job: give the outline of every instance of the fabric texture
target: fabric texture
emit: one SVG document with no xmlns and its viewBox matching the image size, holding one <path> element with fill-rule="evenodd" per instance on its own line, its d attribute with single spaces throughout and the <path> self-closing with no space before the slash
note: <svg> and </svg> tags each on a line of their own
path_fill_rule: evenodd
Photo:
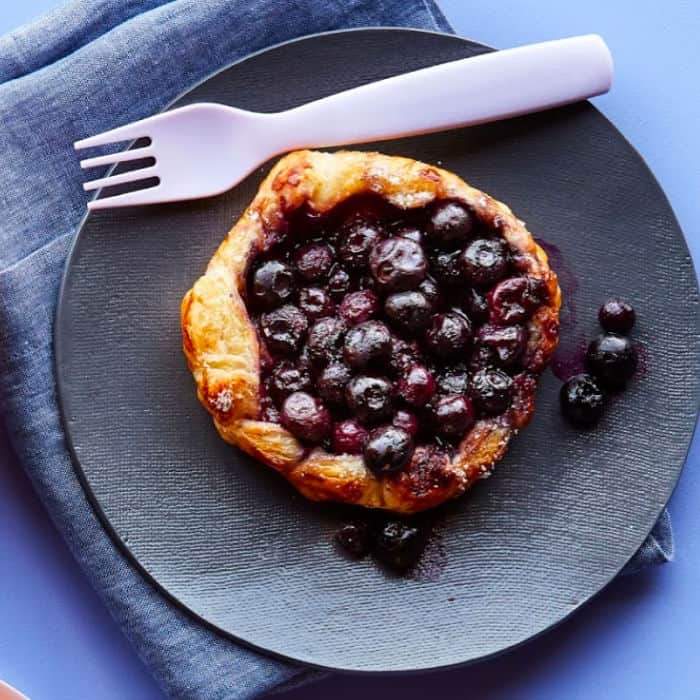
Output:
<svg viewBox="0 0 700 700">
<path fill-rule="evenodd" d="M 87 197 L 80 185 L 85 178 L 71 145 L 74 140 L 155 113 L 189 87 L 233 61 L 267 46 L 303 35 L 334 29 L 363 26 L 406 26 L 450 32 L 450 27 L 432 0 L 206 0 L 74 0 L 36 22 L 0 38 L 0 150 L 4 158 L 0 181 L 3 216 L 0 226 L 0 413 L 15 449 L 55 523 L 117 622 L 170 696 L 184 699 L 209 700 L 249 698 L 271 689 L 308 680 L 317 673 L 248 650 L 191 619 L 165 599 L 127 561 L 103 529 L 80 486 L 67 451 L 57 404 L 53 361 L 52 336 L 57 294 L 70 241 L 84 214 Z M 626 571 L 666 561 L 672 558 L 672 533 L 665 513 Z"/>
</svg>

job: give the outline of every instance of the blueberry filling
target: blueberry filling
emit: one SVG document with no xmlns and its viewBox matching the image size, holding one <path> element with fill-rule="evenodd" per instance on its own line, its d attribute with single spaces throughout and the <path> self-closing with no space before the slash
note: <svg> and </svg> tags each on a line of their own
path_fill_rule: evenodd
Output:
<svg viewBox="0 0 700 700">
<path fill-rule="evenodd" d="M 251 261 L 245 297 L 261 343 L 261 419 L 280 423 L 306 445 L 321 445 L 335 454 L 360 455 L 369 469 L 380 476 L 397 474 L 411 464 L 416 446 L 442 450 L 457 445 L 478 419 L 510 411 L 513 400 L 513 377 L 524 369 L 528 338 L 527 323 L 539 306 L 547 301 L 547 290 L 541 280 L 516 271 L 515 256 L 499 231 L 488 226 L 462 201 L 441 199 L 426 207 L 404 212 L 373 195 L 351 198 L 327 214 L 319 215 L 307 208 L 290 214 L 285 237 L 275 238 Z M 609 375 L 625 376 L 629 371 L 618 357 L 626 354 L 617 340 L 590 351 L 590 361 L 601 381 Z M 625 307 L 610 304 L 600 319 L 606 329 L 630 323 Z M 342 534 L 348 550 L 363 550 L 363 533 L 350 529 Z M 386 557 L 391 557 L 389 543 L 411 535 L 397 532 L 387 534 Z"/>
</svg>

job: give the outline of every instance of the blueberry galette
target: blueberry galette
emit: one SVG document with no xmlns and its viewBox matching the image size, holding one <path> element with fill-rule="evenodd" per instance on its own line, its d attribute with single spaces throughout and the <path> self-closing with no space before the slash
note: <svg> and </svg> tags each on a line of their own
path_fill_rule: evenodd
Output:
<svg viewBox="0 0 700 700">
<path fill-rule="evenodd" d="M 452 173 L 406 158 L 359 152 L 326 153 L 299 151 L 279 160 L 181 305 L 184 348 L 201 400 L 223 438 L 282 473 L 304 496 L 408 513 L 423 510 L 461 494 L 478 479 L 488 476 L 515 433 L 533 416 L 537 378 L 557 345 L 560 289 L 543 251 L 507 206 L 471 187 Z"/>
</svg>

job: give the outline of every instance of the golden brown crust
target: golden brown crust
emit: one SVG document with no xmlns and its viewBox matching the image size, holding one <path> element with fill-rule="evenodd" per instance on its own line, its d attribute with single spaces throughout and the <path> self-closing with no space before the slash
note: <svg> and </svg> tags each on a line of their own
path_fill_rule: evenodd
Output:
<svg viewBox="0 0 700 700">
<path fill-rule="evenodd" d="M 206 272 L 183 298 L 181 313 L 184 351 L 196 382 L 199 400 L 209 411 L 222 438 L 279 471 L 303 494 L 312 500 L 331 500 L 407 513 L 424 510 L 463 493 L 476 480 L 489 475 L 495 463 L 503 456 L 513 435 L 528 423 L 534 412 L 534 374 L 524 373 L 515 378 L 516 396 L 511 409 L 501 416 L 479 420 L 464 438 L 452 456 L 431 447 L 418 447 L 408 467 L 396 476 L 379 478 L 366 468 L 362 457 L 330 454 L 321 449 L 309 450 L 279 424 L 260 421 L 260 351 L 258 339 L 241 296 L 249 263 L 284 226 L 285 215 L 305 203 L 324 214 L 349 197 L 374 192 L 402 210 L 425 206 L 435 199 L 458 198 L 471 206 L 480 220 L 499 230 L 517 255 L 519 271 L 541 278 L 548 288 L 550 301 L 538 309 L 528 324 L 529 340 L 525 359 L 527 368 L 536 374 L 544 368 L 557 345 L 561 295 L 556 276 L 549 268 L 546 254 L 506 205 L 471 187 L 452 173 L 407 158 L 386 156 L 378 153 L 297 151 L 286 156 L 273 167 L 250 205 L 211 259 Z"/>
</svg>

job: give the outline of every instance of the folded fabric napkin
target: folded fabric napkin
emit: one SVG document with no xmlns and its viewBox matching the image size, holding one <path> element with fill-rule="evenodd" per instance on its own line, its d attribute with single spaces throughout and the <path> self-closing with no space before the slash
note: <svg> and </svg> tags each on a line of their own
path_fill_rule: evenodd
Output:
<svg viewBox="0 0 700 700">
<path fill-rule="evenodd" d="M 404 26 L 450 31 L 448 24 L 432 0 L 169 0 L 73 0 L 57 11 L 27 27 L 0 38 L 0 151 L 4 155 L 0 181 L 3 215 L 0 231 L 0 411 L 15 449 L 59 530 L 121 627 L 166 690 L 172 697 L 213 700 L 252 697 L 273 687 L 309 679 L 311 672 L 248 650 L 202 626 L 165 600 L 126 560 L 103 529 L 89 505 L 77 479 L 66 448 L 56 400 L 52 350 L 52 331 L 57 292 L 71 238 L 84 214 L 87 197 L 80 186 L 84 178 L 71 144 L 74 140 L 155 113 L 189 87 L 247 53 L 305 34 L 356 26 Z M 671 559 L 672 536 L 666 512 L 627 570 Z"/>
</svg>

